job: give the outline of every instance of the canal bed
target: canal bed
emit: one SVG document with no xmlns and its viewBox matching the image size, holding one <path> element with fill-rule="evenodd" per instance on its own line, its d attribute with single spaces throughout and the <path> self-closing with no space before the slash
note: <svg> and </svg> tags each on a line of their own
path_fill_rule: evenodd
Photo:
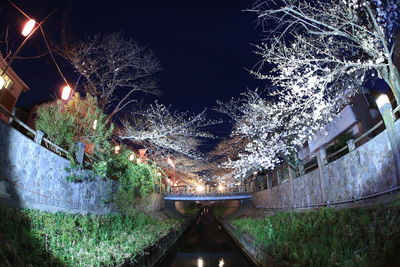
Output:
<svg viewBox="0 0 400 267">
<path fill-rule="evenodd" d="M 239 267 L 254 266 L 241 252 L 235 245 L 228 235 L 219 224 L 213 215 L 209 212 L 208 208 L 204 208 L 200 214 L 185 233 L 166 257 L 158 266 L 167 267 L 169 266 L 174 267 L 193 266 L 200 267 L 232 267 L 237 266 Z"/>
</svg>

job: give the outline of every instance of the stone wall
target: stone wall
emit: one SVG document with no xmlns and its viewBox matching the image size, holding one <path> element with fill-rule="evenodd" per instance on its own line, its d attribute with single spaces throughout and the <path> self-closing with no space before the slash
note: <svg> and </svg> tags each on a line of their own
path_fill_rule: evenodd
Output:
<svg viewBox="0 0 400 267">
<path fill-rule="evenodd" d="M 48 211 L 59 211 L 79 213 L 95 213 L 102 214 L 111 212 L 114 208 L 109 204 L 105 204 L 109 200 L 110 194 L 116 187 L 115 183 L 108 181 L 98 181 L 74 183 L 66 181 L 67 172 L 65 168 L 70 166 L 70 162 L 36 143 L 21 133 L 0 121 L 0 202 L 28 208 L 35 208 Z"/>
<path fill-rule="evenodd" d="M 394 167 L 394 162 L 388 137 L 386 130 L 381 133 L 364 144 L 337 160 L 322 167 L 323 181 L 326 198 L 330 203 L 339 201 L 356 199 L 393 188 L 397 186 Z M 293 179 L 294 197 L 294 202 L 293 204 L 289 181 L 274 187 L 254 194 L 253 198 L 255 207 L 272 208 L 277 208 L 297 206 L 308 206 L 322 203 L 319 175 L 319 168 L 313 171 L 297 178 Z M 396 123 L 396 127 L 400 132 L 400 123 Z"/>
</svg>

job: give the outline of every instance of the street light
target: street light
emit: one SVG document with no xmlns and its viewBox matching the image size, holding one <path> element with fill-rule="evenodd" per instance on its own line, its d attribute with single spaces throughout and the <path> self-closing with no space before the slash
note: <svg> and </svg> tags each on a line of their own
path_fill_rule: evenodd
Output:
<svg viewBox="0 0 400 267">
<path fill-rule="evenodd" d="M 67 85 L 63 87 L 62 92 L 61 99 L 65 101 L 66 101 L 70 98 L 72 90 L 70 86 Z"/>
<path fill-rule="evenodd" d="M 93 128 L 95 131 L 97 127 L 97 122 L 98 122 L 96 118 L 93 123 L 92 129 Z"/>
<path fill-rule="evenodd" d="M 31 33 L 34 28 L 36 24 L 36 21 L 33 19 L 31 19 L 27 21 L 21 33 L 24 37 L 26 37 Z"/>
<path fill-rule="evenodd" d="M 205 189 L 203 185 L 197 185 L 196 189 L 197 193 L 201 193 L 205 191 Z"/>
</svg>

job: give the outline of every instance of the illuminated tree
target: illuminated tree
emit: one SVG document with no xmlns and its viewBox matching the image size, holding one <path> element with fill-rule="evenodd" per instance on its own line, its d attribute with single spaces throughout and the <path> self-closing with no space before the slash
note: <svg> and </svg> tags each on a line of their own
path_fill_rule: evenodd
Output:
<svg viewBox="0 0 400 267">
<path fill-rule="evenodd" d="M 382 2 L 381 0 L 335 0 L 323 1 L 283 0 L 258 2 L 252 10 L 257 13 L 259 21 L 264 27 L 267 36 L 262 44 L 258 46 L 262 61 L 259 69 L 253 72 L 258 78 L 271 80 L 276 85 L 294 92 L 302 91 L 306 92 L 310 89 L 315 89 L 328 96 L 334 91 L 339 91 L 343 98 L 347 97 L 357 91 L 366 80 L 377 75 L 385 80 L 395 95 L 398 103 L 400 103 L 400 77 L 398 69 L 393 63 L 394 39 L 394 33 L 398 29 L 399 23 L 397 6 L 399 0 L 390 0 Z M 265 75 L 261 73 L 262 65 L 267 62 L 275 65 L 274 75 Z"/>
<path fill-rule="evenodd" d="M 166 155 L 169 153 L 176 153 L 195 158 L 200 158 L 200 153 L 196 150 L 201 143 L 200 139 L 211 138 L 214 136 L 202 130 L 205 127 L 219 123 L 218 121 L 207 120 L 205 116 L 205 111 L 193 116 L 189 116 L 187 112 L 179 112 L 171 111 L 170 108 L 156 102 L 155 104 L 149 106 L 148 110 L 134 112 L 126 119 L 122 121 L 124 128 L 120 136 L 121 139 L 140 143 L 145 145 L 146 142 Z"/>
<path fill-rule="evenodd" d="M 158 94 L 157 84 L 158 80 L 155 74 L 161 70 L 159 62 L 152 51 L 129 39 L 125 39 L 118 33 L 104 35 L 96 35 L 90 38 L 89 40 L 72 45 L 68 45 L 60 51 L 60 54 L 71 63 L 77 73 L 84 77 L 85 83 L 85 90 L 92 95 L 96 96 L 99 104 L 102 109 L 112 117 L 123 109 L 134 102 L 133 95 L 137 92 L 142 92 L 154 94 Z"/>
<path fill-rule="evenodd" d="M 398 70 L 393 62 L 394 41 L 393 36 L 398 26 L 397 1 L 388 1 L 384 3 L 378 0 L 365 1 L 357 0 L 301 1 L 295 0 L 258 2 L 251 11 L 257 12 L 260 24 L 264 26 L 266 37 L 262 44 L 258 46 L 262 59 L 257 69 L 251 72 L 258 78 L 270 80 L 276 88 L 270 89 L 267 97 L 263 97 L 257 92 L 248 92 L 243 99 L 220 104 L 218 110 L 229 115 L 237 123 L 233 135 L 243 136 L 251 140 L 243 152 L 239 154 L 239 159 L 228 161 L 225 166 L 234 168 L 238 176 L 246 176 L 254 169 L 272 168 L 283 160 L 289 158 L 309 139 L 325 127 L 348 101 L 349 97 L 358 91 L 366 80 L 377 76 L 383 78 L 393 91 L 399 104 L 400 87 Z M 272 64 L 275 69 L 268 75 L 262 73 L 264 64 Z"/>
</svg>

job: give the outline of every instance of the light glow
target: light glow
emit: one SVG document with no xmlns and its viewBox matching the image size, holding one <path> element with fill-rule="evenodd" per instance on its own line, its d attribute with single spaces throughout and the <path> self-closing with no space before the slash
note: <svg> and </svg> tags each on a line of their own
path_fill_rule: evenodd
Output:
<svg viewBox="0 0 400 267">
<path fill-rule="evenodd" d="M 223 267 L 224 265 L 224 261 L 225 260 L 221 259 L 220 258 L 218 267 Z"/>
<path fill-rule="evenodd" d="M 5 84 L 5 80 L 1 75 L 0 77 L 0 89 L 2 89 Z"/>
<path fill-rule="evenodd" d="M 118 145 L 117 144 L 114 148 L 115 154 L 118 154 L 120 151 L 121 147 Z"/>
<path fill-rule="evenodd" d="M 223 185 L 219 185 L 218 187 L 218 191 L 221 192 L 223 192 L 225 188 L 224 187 Z"/>
<path fill-rule="evenodd" d="M 92 128 L 95 130 L 97 127 L 97 120 L 98 119 L 94 120 Z"/>
<path fill-rule="evenodd" d="M 380 94 L 376 100 L 377 105 L 379 109 L 380 109 L 386 105 L 390 105 L 390 102 L 388 96 L 385 94 Z"/>
<path fill-rule="evenodd" d="M 25 25 L 22 31 L 22 35 L 25 37 L 29 35 L 31 33 L 35 26 L 36 22 L 35 20 L 31 19 L 25 24 Z"/>
<path fill-rule="evenodd" d="M 202 185 L 197 185 L 196 188 L 197 193 L 203 193 L 205 191 L 205 187 Z"/>
<path fill-rule="evenodd" d="M 71 87 L 67 85 L 67 86 L 64 87 L 62 91 L 61 99 L 65 101 L 66 101 L 70 98 L 71 92 L 72 91 Z"/>
<path fill-rule="evenodd" d="M 129 155 L 129 160 L 132 161 L 133 161 L 135 157 L 133 153 Z"/>
<path fill-rule="evenodd" d="M 161 172 L 157 172 L 157 176 L 161 177 L 160 176 L 162 175 Z"/>
<path fill-rule="evenodd" d="M 198 267 L 203 267 L 204 265 L 204 261 L 200 256 L 197 261 L 197 263 Z"/>
</svg>

